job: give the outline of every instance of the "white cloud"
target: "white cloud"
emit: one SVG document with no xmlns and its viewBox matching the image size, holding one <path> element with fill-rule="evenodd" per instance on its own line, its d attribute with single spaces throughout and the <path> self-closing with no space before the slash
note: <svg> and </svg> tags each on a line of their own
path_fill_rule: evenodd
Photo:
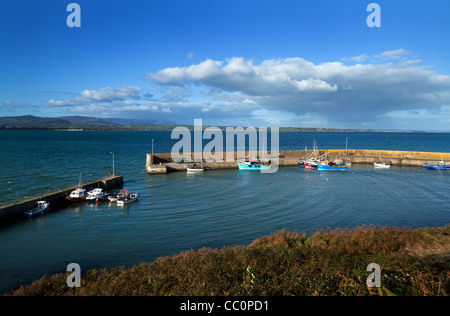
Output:
<svg viewBox="0 0 450 316">
<path fill-rule="evenodd" d="M 402 111 L 421 109 L 436 110 L 450 103 L 450 76 L 441 75 L 422 65 L 420 60 L 408 60 L 412 52 L 402 49 L 384 52 L 371 58 L 366 55 L 360 55 L 350 60 L 364 62 L 347 66 L 343 61 L 315 64 L 298 57 L 293 58 L 265 60 L 258 64 L 240 57 L 235 57 L 225 60 L 208 60 L 186 67 L 167 68 L 145 76 L 157 84 L 188 87 L 192 85 L 208 99 L 204 102 L 214 102 L 220 97 L 222 106 L 236 107 L 235 102 L 252 110 L 263 109 L 270 111 L 283 111 L 300 117 L 309 116 L 319 117 L 330 124 L 345 125 L 363 125 L 377 120 L 380 116 L 393 110 Z"/>
<path fill-rule="evenodd" d="M 266 60 L 259 63 L 240 57 L 218 60 L 209 59 L 184 67 L 169 67 L 144 76 L 150 80 L 151 86 L 146 88 L 123 86 L 116 89 L 108 87 L 95 90 L 85 90 L 70 99 L 44 101 L 45 106 L 62 107 L 69 110 L 92 114 L 101 113 L 133 113 L 139 115 L 146 113 L 155 113 L 178 122 L 188 122 L 200 117 L 218 122 L 239 122 L 250 120 L 275 124 L 306 126 L 338 127 L 355 128 L 366 126 L 374 126 L 381 121 L 386 127 L 389 122 L 398 121 L 401 115 L 405 115 L 404 124 L 410 119 L 417 123 L 420 112 L 426 117 L 445 115 L 448 122 L 450 102 L 450 76 L 441 74 L 424 66 L 420 60 L 408 58 L 413 54 L 405 49 L 398 49 L 371 56 L 363 55 L 317 64 L 298 57 Z"/>
<path fill-rule="evenodd" d="M 369 57 L 368 55 L 363 54 L 361 55 L 348 58 L 351 62 L 352 61 L 359 63 L 366 61 L 366 60 L 370 58 Z"/>
<path fill-rule="evenodd" d="M 253 100 L 246 98 L 242 101 L 242 103 L 251 105 L 255 105 L 258 103 Z"/>
<path fill-rule="evenodd" d="M 263 62 L 260 66 L 255 66 L 252 61 L 246 61 L 240 57 L 235 57 L 225 61 L 214 61 L 209 59 L 196 65 L 192 65 L 188 67 L 181 67 L 167 68 L 153 74 L 147 74 L 146 77 L 153 80 L 159 84 L 170 84 L 174 85 L 191 83 L 196 84 L 201 84 L 227 91 L 240 91 L 249 95 L 276 95 L 282 92 L 287 93 L 305 92 L 322 90 L 328 92 L 337 90 L 337 86 L 329 83 L 322 79 L 312 77 L 310 69 L 315 66 L 299 58 L 282 60 L 272 60 Z"/>
<path fill-rule="evenodd" d="M 393 50 L 382 52 L 381 54 L 377 55 L 374 56 L 377 58 L 396 59 L 404 58 L 410 54 L 410 52 L 404 49 L 396 49 L 398 50 Z"/>
<path fill-rule="evenodd" d="M 189 60 L 194 58 L 195 57 L 195 53 L 191 51 L 191 52 L 188 53 L 186 57 L 188 58 L 186 59 L 190 59 Z"/>
<path fill-rule="evenodd" d="M 54 100 L 52 99 L 44 102 L 44 106 L 57 107 L 63 107 L 79 105 L 84 105 L 93 103 L 104 102 L 112 102 L 125 100 L 129 98 L 133 99 L 138 98 L 142 90 L 138 87 L 124 85 L 116 89 L 109 87 L 102 88 L 98 90 L 87 90 L 87 89 L 83 91 L 73 98 L 62 100 Z"/>
</svg>

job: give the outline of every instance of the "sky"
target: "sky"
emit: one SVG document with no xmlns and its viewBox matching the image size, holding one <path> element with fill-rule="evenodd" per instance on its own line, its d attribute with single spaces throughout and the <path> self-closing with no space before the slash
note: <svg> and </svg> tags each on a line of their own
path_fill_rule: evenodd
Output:
<svg viewBox="0 0 450 316">
<path fill-rule="evenodd" d="M 263 0 L 138 0 L 80 0 L 72 2 L 79 5 L 79 19 L 71 17 L 69 22 L 80 21 L 80 27 L 68 27 L 68 17 L 76 11 L 66 9 L 72 0 L 1 0 L 0 5 L 0 116 L 32 115 L 46 117 L 54 117 L 78 115 L 111 118 L 161 119 L 181 124 L 193 124 L 194 119 L 202 119 L 204 125 L 216 126 L 297 127 L 416 130 L 450 130 L 450 2 L 446 0 L 395 0 L 292 0 L 275 1 Z M 369 27 L 369 21 L 380 21 L 380 27 Z M 379 6 L 376 11 L 366 9 L 372 2 Z"/>
</svg>

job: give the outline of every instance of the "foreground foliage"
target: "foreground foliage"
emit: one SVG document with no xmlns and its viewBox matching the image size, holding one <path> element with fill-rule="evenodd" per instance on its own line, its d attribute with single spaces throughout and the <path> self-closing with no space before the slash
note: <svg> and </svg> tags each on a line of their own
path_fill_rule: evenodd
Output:
<svg viewBox="0 0 450 316">
<path fill-rule="evenodd" d="M 303 295 L 418 295 L 447 296 L 450 292 L 450 226 L 441 228 L 433 228 L 413 230 L 404 228 L 366 227 L 320 231 L 310 236 L 284 231 L 256 240 L 248 246 L 237 246 L 220 249 L 210 249 L 206 248 L 196 251 L 188 251 L 175 256 L 159 258 L 154 263 L 144 263 L 129 268 L 121 267 L 113 269 L 90 270 L 83 273 L 81 288 L 69 288 L 65 282 L 69 273 L 46 276 L 27 286 L 23 286 L 7 295 L 100 295 L 104 296 L 123 295 L 186 295 L 199 296 L 222 295 L 248 296 Z M 369 289 L 365 283 L 369 273 L 365 270 L 370 263 L 378 263 L 381 268 L 381 287 Z"/>
</svg>

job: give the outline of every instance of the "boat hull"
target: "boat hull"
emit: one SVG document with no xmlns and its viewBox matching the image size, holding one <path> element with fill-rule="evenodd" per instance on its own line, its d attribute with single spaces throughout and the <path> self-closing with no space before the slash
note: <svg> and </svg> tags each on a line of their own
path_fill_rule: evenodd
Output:
<svg viewBox="0 0 450 316">
<path fill-rule="evenodd" d="M 73 203 L 84 201 L 86 201 L 86 197 L 81 197 L 77 198 L 67 197 L 67 200 Z"/>
<path fill-rule="evenodd" d="M 115 202 L 119 205 L 122 205 L 130 203 L 135 201 L 139 199 L 140 194 L 138 192 L 133 194 L 132 194 L 129 196 L 122 198 L 119 199 Z"/>
<path fill-rule="evenodd" d="M 90 202 L 107 201 L 110 194 L 104 194 L 106 195 L 102 195 L 95 197 L 89 197 L 85 199 L 87 200 L 85 201 Z"/>
<path fill-rule="evenodd" d="M 317 164 L 317 168 L 318 170 L 331 171 L 344 171 L 348 169 L 348 167 L 346 165 L 342 166 L 330 166 L 322 164 Z"/>
<path fill-rule="evenodd" d="M 257 170 L 270 169 L 270 165 L 252 164 L 242 163 L 238 163 L 238 166 L 240 170 Z"/>
<path fill-rule="evenodd" d="M 105 201 L 110 194 L 103 191 L 103 189 L 97 188 L 93 190 L 88 192 L 86 199 L 88 202 L 97 201 Z"/>
<path fill-rule="evenodd" d="M 36 217 L 45 214 L 49 209 L 49 207 L 50 203 L 47 203 L 42 206 L 38 206 L 35 208 L 29 211 L 23 213 L 29 218 Z"/>
<path fill-rule="evenodd" d="M 447 169 L 446 166 L 436 165 L 424 165 L 424 168 L 432 170 L 445 170 Z"/>
<path fill-rule="evenodd" d="M 374 163 L 374 167 L 377 168 L 390 168 L 391 166 L 390 164 L 380 163 Z"/>
<path fill-rule="evenodd" d="M 304 164 L 304 168 L 307 169 L 317 169 L 318 167 L 317 163 L 313 162 L 305 162 Z"/>
<path fill-rule="evenodd" d="M 187 172 L 203 172 L 204 170 L 205 169 L 199 168 L 187 168 Z"/>
</svg>

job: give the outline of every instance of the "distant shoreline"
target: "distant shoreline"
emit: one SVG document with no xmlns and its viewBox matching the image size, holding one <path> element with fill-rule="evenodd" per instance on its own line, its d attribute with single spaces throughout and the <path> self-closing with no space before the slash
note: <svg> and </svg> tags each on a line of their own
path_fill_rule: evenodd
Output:
<svg viewBox="0 0 450 316">
<path fill-rule="evenodd" d="M 144 120 L 136 119 L 109 119 L 83 116 L 49 117 L 39 117 L 31 115 L 22 116 L 0 117 L 0 130 L 49 131 L 171 131 L 177 127 L 185 127 L 192 131 L 195 125 L 189 124 L 178 124 L 173 121 L 149 119 Z M 339 128 L 303 127 L 278 127 L 279 131 L 284 132 L 345 132 L 349 133 L 358 132 L 387 133 L 449 133 L 450 131 L 443 131 L 431 130 L 427 131 L 419 130 L 403 130 L 381 129 L 361 129 Z M 224 131 L 228 127 L 237 127 L 235 126 L 215 126 Z M 201 126 L 203 130 L 211 126 Z M 242 128 L 249 128 L 247 126 Z M 258 128 L 258 126 L 253 127 Z"/>
<path fill-rule="evenodd" d="M 94 131 L 163 131 L 170 132 L 177 127 L 185 127 L 192 131 L 195 129 L 192 125 L 174 125 L 170 127 L 157 125 L 129 127 L 130 126 L 113 128 L 109 127 L 104 128 L 100 127 L 81 127 L 59 128 L 31 127 L 10 127 L 6 128 L 0 126 L 0 131 L 69 131 L 73 132 Z M 380 130 L 348 129 L 322 128 L 302 128 L 280 127 L 279 132 L 328 132 L 351 133 L 449 133 L 450 131 L 433 131 L 411 130 Z M 226 127 L 220 127 L 220 129 L 225 131 Z M 210 126 L 202 126 L 203 130 Z"/>
</svg>

